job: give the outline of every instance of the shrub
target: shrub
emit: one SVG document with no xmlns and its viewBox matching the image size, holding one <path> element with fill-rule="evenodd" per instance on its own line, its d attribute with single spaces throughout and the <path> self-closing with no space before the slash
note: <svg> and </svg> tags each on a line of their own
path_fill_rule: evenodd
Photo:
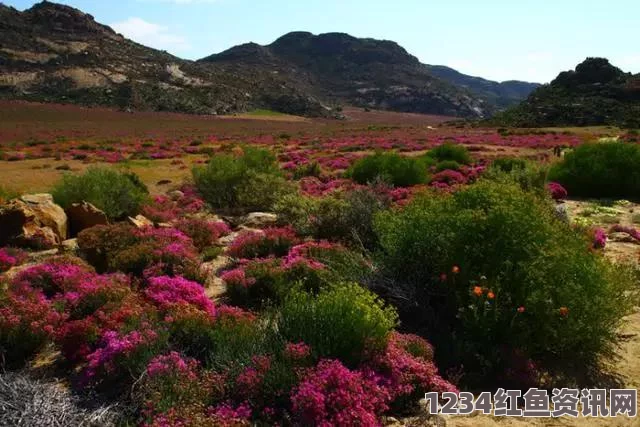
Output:
<svg viewBox="0 0 640 427">
<path fill-rule="evenodd" d="M 322 171 L 320 164 L 315 161 L 300 166 L 295 169 L 293 173 L 293 179 L 298 180 L 305 177 L 321 177 Z"/>
<path fill-rule="evenodd" d="M 303 425 L 378 425 L 378 418 L 387 410 L 390 397 L 388 392 L 381 384 L 381 379 L 374 374 L 368 374 L 358 371 L 351 371 L 336 360 L 322 360 L 317 367 L 307 372 L 303 381 L 293 392 L 291 398 L 293 414 L 297 422 Z"/>
<path fill-rule="evenodd" d="M 54 331 L 64 320 L 64 316 L 57 312 L 41 291 L 32 289 L 25 284 L 14 287 L 4 294 L 0 293 L 0 364 L 5 364 L 11 368 L 21 366 L 39 351 L 52 338 Z"/>
<path fill-rule="evenodd" d="M 161 228 L 157 229 L 149 227 L 140 229 L 121 224 L 98 226 L 82 231 L 78 236 L 78 245 L 89 261 L 99 272 L 112 271 L 118 271 L 135 275 L 148 277 L 157 276 L 183 276 L 191 280 L 200 280 L 199 265 L 199 255 L 190 238 L 178 230 L 171 228 Z"/>
<path fill-rule="evenodd" d="M 193 243 L 197 249 L 202 250 L 217 244 L 219 238 L 230 233 L 231 230 L 227 224 L 221 221 L 216 222 L 195 218 L 185 218 L 176 222 L 175 227 L 177 229 L 192 239 Z"/>
<path fill-rule="evenodd" d="M 260 231 L 243 233 L 234 240 L 227 250 L 229 256 L 239 259 L 263 258 L 271 256 L 280 257 L 286 255 L 291 247 L 299 241 L 294 232 L 289 226 L 284 228 L 270 228 Z"/>
<path fill-rule="evenodd" d="M 240 208 L 248 210 L 259 209 L 270 209 L 272 204 L 288 190 L 288 184 L 280 175 L 275 156 L 268 151 L 249 147 L 244 147 L 241 154 L 218 154 L 211 157 L 206 167 L 197 167 L 193 169 L 193 175 L 194 181 L 199 191 L 207 202 L 214 208 Z"/>
<path fill-rule="evenodd" d="M 443 160 L 445 161 L 438 162 L 435 167 L 436 171 L 437 172 L 441 172 L 447 170 L 451 170 L 456 171 L 460 169 L 461 169 L 462 165 L 456 161 L 454 160 Z"/>
<path fill-rule="evenodd" d="M 205 295 L 204 288 L 196 282 L 192 282 L 179 277 L 173 278 L 165 276 L 161 277 L 154 277 L 149 279 L 149 284 L 144 291 L 145 296 L 161 310 L 166 311 L 176 306 L 180 306 L 189 305 L 206 313 L 210 316 L 215 316 L 215 307 L 212 301 Z"/>
<path fill-rule="evenodd" d="M 361 184 L 366 184 L 381 179 L 395 186 L 404 187 L 419 184 L 424 184 L 427 180 L 427 170 L 424 162 L 419 159 L 402 156 L 396 153 L 388 153 L 378 152 L 376 154 L 362 158 L 355 162 L 347 171 L 346 176 Z"/>
<path fill-rule="evenodd" d="M 11 268 L 18 265 L 22 264 L 28 257 L 27 253 L 19 249 L 15 248 L 0 248 L 0 273 L 7 271 Z"/>
<path fill-rule="evenodd" d="M 523 190 L 537 193 L 541 195 L 547 193 L 547 179 L 548 171 L 546 166 L 522 159 L 503 158 L 493 161 L 483 174 L 483 179 L 496 182 L 505 183 L 517 183 Z"/>
<path fill-rule="evenodd" d="M 564 200 L 567 196 L 568 194 L 566 190 L 563 186 L 556 182 L 550 182 L 547 184 L 547 188 L 553 199 L 557 201 Z"/>
<path fill-rule="evenodd" d="M 468 165 L 472 163 L 472 159 L 466 147 L 465 146 L 451 143 L 445 143 L 427 151 L 426 157 L 434 159 L 439 162 L 448 161 L 454 161 L 460 164 Z"/>
<path fill-rule="evenodd" d="M 376 186 L 360 188 L 344 192 L 336 192 L 321 198 L 314 198 L 296 195 L 289 195 L 278 202 L 275 208 L 280 220 L 284 223 L 291 224 L 299 234 L 343 243 L 350 246 L 372 250 L 377 246 L 377 237 L 373 229 L 373 219 L 376 213 L 387 208 L 391 205 L 391 200 L 385 191 L 387 187 Z"/>
<path fill-rule="evenodd" d="M 396 326 L 397 316 L 393 309 L 385 306 L 370 292 L 357 285 L 338 285 L 333 288 L 321 291 L 317 297 L 303 292 L 292 292 L 284 301 L 281 310 L 278 330 L 287 341 L 296 342 L 303 342 L 310 345 L 315 356 L 321 358 L 337 358 L 353 367 L 368 357 L 368 352 L 383 349 L 392 328 Z"/>
<path fill-rule="evenodd" d="M 450 367 L 464 365 L 467 375 L 464 380 L 471 382 L 505 377 L 511 355 L 520 354 L 537 362 L 542 367 L 556 374 L 577 375 L 570 367 L 593 367 L 600 356 L 612 356 L 617 339 L 616 327 L 627 311 L 632 290 L 629 276 L 620 268 L 618 272 L 601 257 L 588 251 L 591 242 L 555 218 L 550 200 L 523 191 L 514 184 L 481 182 L 450 195 L 418 197 L 401 212 L 385 212 L 375 219 L 384 252 L 382 260 L 392 284 L 384 290 L 398 303 L 404 324 L 425 333 L 438 349 L 437 357 L 440 365 Z M 563 316 L 562 306 L 570 310 L 570 316 Z"/>
<path fill-rule="evenodd" d="M 490 169 L 492 169 L 507 173 L 517 170 L 525 169 L 531 164 L 527 160 L 522 158 L 516 157 L 501 157 L 493 160 L 490 165 Z"/>
<path fill-rule="evenodd" d="M 135 216 L 139 211 L 148 194 L 145 188 L 141 186 L 138 179 L 133 179 L 131 174 L 124 174 L 114 170 L 106 168 L 91 167 L 82 175 L 74 175 L 66 174 L 52 191 L 55 201 L 64 208 L 69 208 L 71 204 L 86 201 L 91 203 L 105 212 L 108 217 L 113 220 L 121 219 L 127 216 Z"/>
<path fill-rule="evenodd" d="M 582 197 L 600 197 L 638 199 L 640 195 L 640 145 L 620 142 L 603 142 L 601 143 L 589 143 L 578 146 L 564 157 L 563 161 L 552 167 L 549 176 L 551 180 L 556 181 L 563 185 L 571 195 Z"/>
</svg>

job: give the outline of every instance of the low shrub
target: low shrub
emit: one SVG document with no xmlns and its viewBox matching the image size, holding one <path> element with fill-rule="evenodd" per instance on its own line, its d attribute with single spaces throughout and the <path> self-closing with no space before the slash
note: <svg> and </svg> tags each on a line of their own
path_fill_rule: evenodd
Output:
<svg viewBox="0 0 640 427">
<path fill-rule="evenodd" d="M 28 254 L 24 251 L 20 249 L 16 248 L 0 248 L 0 273 L 7 271 L 13 267 L 22 264 L 28 258 Z"/>
<path fill-rule="evenodd" d="M 549 178 L 563 185 L 571 195 L 579 197 L 610 198 L 619 198 L 636 199 L 640 198 L 640 145 L 636 144 L 619 142 L 599 142 L 582 144 L 564 156 L 563 160 L 552 167 L 549 174 Z"/>
<path fill-rule="evenodd" d="M 265 258 L 271 256 L 280 257 L 286 255 L 292 246 L 300 242 L 292 228 L 287 227 L 283 228 L 268 228 L 264 230 L 253 232 L 247 232 L 238 236 L 227 249 L 227 254 L 232 257 L 238 259 L 242 259 Z"/>
<path fill-rule="evenodd" d="M 459 170 L 462 166 L 461 164 L 454 160 L 443 160 L 445 161 L 438 162 L 435 166 L 436 173 L 437 172 L 441 172 L 445 170 L 451 170 L 455 171 Z"/>
<path fill-rule="evenodd" d="M 197 250 L 190 238 L 175 228 L 156 228 L 149 227 L 140 229 L 122 224 L 104 226 L 98 226 L 82 231 L 78 236 L 78 244 L 80 249 L 90 263 L 100 272 L 115 272 L 119 271 L 141 277 L 165 276 L 183 276 L 192 280 L 201 280 L 199 269 L 200 260 Z"/>
<path fill-rule="evenodd" d="M 56 328 L 64 321 L 64 315 L 56 311 L 51 303 L 40 290 L 34 289 L 25 284 L 14 286 L 5 293 L 0 293 L 0 364 L 12 368 L 18 367 L 24 364 L 50 341 Z"/>
<path fill-rule="evenodd" d="M 18 194 L 17 193 L 2 186 L 0 186 L 0 205 L 18 196 Z"/>
<path fill-rule="evenodd" d="M 467 148 L 462 145 L 450 143 L 444 143 L 428 151 L 425 156 L 429 158 L 434 159 L 438 162 L 449 161 L 454 161 L 459 164 L 468 165 L 472 163 L 472 159 Z"/>
<path fill-rule="evenodd" d="M 55 201 L 64 208 L 68 208 L 74 203 L 85 201 L 91 203 L 103 211 L 110 219 L 115 220 L 138 214 L 148 195 L 146 189 L 135 175 L 127 173 L 121 173 L 113 169 L 97 167 L 91 167 L 82 175 L 65 174 L 62 179 L 54 188 L 52 192 Z"/>
<path fill-rule="evenodd" d="M 202 250 L 208 247 L 211 247 L 217 244 L 219 238 L 229 234 L 231 230 L 227 224 L 221 221 L 216 222 L 195 218 L 185 218 L 175 222 L 175 228 L 191 238 L 192 242 L 198 250 Z"/>
<path fill-rule="evenodd" d="M 534 361 L 541 369 L 576 380 L 603 357 L 612 357 L 617 340 L 616 327 L 628 310 L 633 293 L 632 280 L 623 268 L 615 269 L 600 256 L 589 251 L 591 241 L 555 218 L 551 200 L 523 190 L 516 185 L 484 181 L 449 195 L 429 195 L 417 198 L 402 211 L 390 211 L 377 216 L 376 225 L 383 250 L 382 263 L 389 276 L 382 291 L 398 304 L 404 325 L 425 334 L 436 346 L 438 363 L 445 368 L 465 368 L 465 381 L 471 383 L 507 377 L 514 355 L 520 355 L 517 359 Z M 581 373 L 572 369 L 577 366 L 585 368 Z"/>
<path fill-rule="evenodd" d="M 321 198 L 315 198 L 296 195 L 289 195 L 279 201 L 275 208 L 281 222 L 291 224 L 300 235 L 340 242 L 349 246 L 371 250 L 377 246 L 377 237 L 373 229 L 373 218 L 376 213 L 387 208 L 391 205 L 391 199 L 387 194 L 386 187 L 377 186 L 360 188 L 344 192 L 336 192 Z"/>
<path fill-rule="evenodd" d="M 281 175 L 275 156 L 266 150 L 249 147 L 243 147 L 238 154 L 217 154 L 211 157 L 206 167 L 197 167 L 193 169 L 193 176 L 195 184 L 207 203 L 216 208 L 252 210 L 268 210 L 278 198 L 290 190 L 290 186 Z"/>
<path fill-rule="evenodd" d="M 537 193 L 541 195 L 547 193 L 547 187 L 548 167 L 544 165 L 523 159 L 511 158 L 495 159 L 489 166 L 483 174 L 482 178 L 490 181 L 502 183 L 515 183 L 520 186 L 523 190 Z"/>
<path fill-rule="evenodd" d="M 357 161 L 347 170 L 346 175 L 358 183 L 363 184 L 367 184 L 381 179 L 395 186 L 404 187 L 426 183 L 428 176 L 425 163 L 420 159 L 402 156 L 396 153 L 388 153 L 378 152 L 376 154 L 362 158 Z"/>
<path fill-rule="evenodd" d="M 377 425 L 379 417 L 387 410 L 391 397 L 387 391 L 381 384 L 382 380 L 374 374 L 368 375 L 359 371 L 352 371 L 336 360 L 322 360 L 317 367 L 307 372 L 303 381 L 294 391 L 291 397 L 293 415 L 297 422 L 303 425 Z"/>
<path fill-rule="evenodd" d="M 355 284 L 344 284 L 323 290 L 316 296 L 303 292 L 291 292 L 285 300 L 281 308 L 278 326 L 278 330 L 288 342 L 304 342 L 310 346 L 315 356 L 319 358 L 336 358 L 353 367 L 367 358 L 370 353 L 384 348 L 391 330 L 397 325 L 397 313 L 390 307 L 385 307 L 375 295 Z"/>
</svg>

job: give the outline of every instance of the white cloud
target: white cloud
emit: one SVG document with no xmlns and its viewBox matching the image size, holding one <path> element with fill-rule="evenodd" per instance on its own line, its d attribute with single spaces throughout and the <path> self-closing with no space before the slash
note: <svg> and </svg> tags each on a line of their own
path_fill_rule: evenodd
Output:
<svg viewBox="0 0 640 427">
<path fill-rule="evenodd" d="M 111 25 L 112 28 L 126 37 L 144 45 L 155 48 L 175 52 L 182 52 L 190 50 L 191 46 L 186 38 L 178 34 L 172 33 L 168 27 L 149 22 L 137 17 L 131 17 L 124 21 L 118 22 Z M 188 0 L 175 0 L 178 1 L 190 1 Z"/>
</svg>

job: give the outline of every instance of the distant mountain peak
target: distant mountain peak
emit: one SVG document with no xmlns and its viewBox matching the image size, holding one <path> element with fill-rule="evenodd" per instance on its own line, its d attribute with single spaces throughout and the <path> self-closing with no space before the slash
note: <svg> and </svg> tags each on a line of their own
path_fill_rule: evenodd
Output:
<svg viewBox="0 0 640 427">
<path fill-rule="evenodd" d="M 605 58 L 590 57 L 576 66 L 575 70 L 561 72 L 551 83 L 540 87 L 519 105 L 500 114 L 494 121 L 499 124 L 528 127 L 549 126 L 576 126 L 609 125 L 640 127 L 640 74 L 634 75 L 624 72 L 613 65 Z"/>
<path fill-rule="evenodd" d="M 83 12 L 78 9 L 66 5 L 45 1 L 35 4 L 24 12 L 30 24 L 47 30 L 53 33 L 57 32 L 70 33 L 115 33 L 110 27 L 97 23 L 92 15 Z"/>
</svg>

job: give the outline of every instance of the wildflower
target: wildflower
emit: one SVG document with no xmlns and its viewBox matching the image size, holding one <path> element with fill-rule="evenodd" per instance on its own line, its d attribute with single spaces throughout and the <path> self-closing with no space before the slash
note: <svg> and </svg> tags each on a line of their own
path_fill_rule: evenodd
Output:
<svg viewBox="0 0 640 427">
<path fill-rule="evenodd" d="M 482 296 L 483 292 L 482 288 L 479 286 L 475 286 L 473 290 L 473 292 L 477 297 Z"/>
<path fill-rule="evenodd" d="M 491 291 L 490 290 L 487 294 L 487 298 L 491 300 L 495 298 L 495 294 Z"/>
<path fill-rule="evenodd" d="M 559 312 L 562 317 L 567 317 L 569 313 L 569 309 L 567 307 L 563 306 L 559 308 Z"/>
<path fill-rule="evenodd" d="M 456 265 L 455 264 L 452 268 L 452 273 L 454 274 L 458 274 L 460 271 L 460 267 Z"/>
<path fill-rule="evenodd" d="M 525 312 L 525 308 L 524 306 L 520 306 L 519 308 L 518 306 L 518 310 L 517 308 L 518 313 L 523 313 Z"/>
<path fill-rule="evenodd" d="M 447 274 L 445 273 L 441 273 L 440 275 L 440 279 L 443 283 L 444 282 L 447 280 Z"/>
</svg>

